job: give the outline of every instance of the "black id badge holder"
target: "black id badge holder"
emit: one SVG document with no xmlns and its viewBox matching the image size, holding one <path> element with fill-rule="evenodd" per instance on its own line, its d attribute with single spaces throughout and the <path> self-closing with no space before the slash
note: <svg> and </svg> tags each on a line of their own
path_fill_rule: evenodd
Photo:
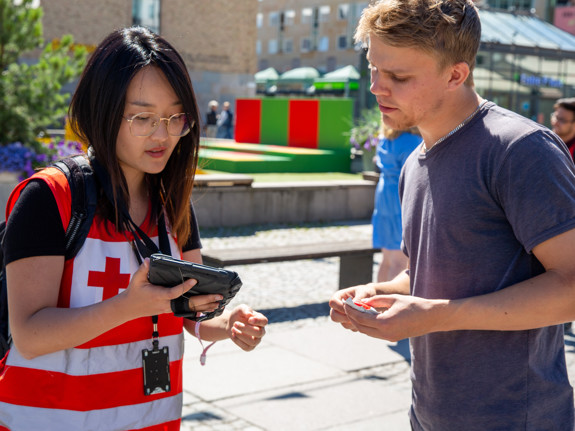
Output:
<svg viewBox="0 0 575 431">
<path fill-rule="evenodd" d="M 152 316 L 154 326 L 153 335 L 153 346 L 151 350 L 147 349 L 142 349 L 142 358 L 144 381 L 144 395 L 151 395 L 170 391 L 170 373 L 169 350 L 167 346 L 159 348 L 159 337 L 157 325 L 158 316 Z"/>
</svg>

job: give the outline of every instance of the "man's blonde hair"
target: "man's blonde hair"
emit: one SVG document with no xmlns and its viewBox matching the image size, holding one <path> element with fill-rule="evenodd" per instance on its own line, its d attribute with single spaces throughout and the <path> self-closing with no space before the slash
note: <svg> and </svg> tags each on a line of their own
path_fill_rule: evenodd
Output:
<svg viewBox="0 0 575 431">
<path fill-rule="evenodd" d="M 472 73 L 475 66 L 476 57 L 480 42 L 481 26 L 477 9 L 471 0 L 379 0 L 364 9 L 355 33 L 356 42 L 368 43 L 369 38 L 372 34 L 386 44 L 396 47 L 406 47 L 419 49 L 435 57 L 438 61 L 440 69 L 461 62 L 467 63 L 471 72 L 465 84 L 471 86 L 473 85 Z"/>
</svg>

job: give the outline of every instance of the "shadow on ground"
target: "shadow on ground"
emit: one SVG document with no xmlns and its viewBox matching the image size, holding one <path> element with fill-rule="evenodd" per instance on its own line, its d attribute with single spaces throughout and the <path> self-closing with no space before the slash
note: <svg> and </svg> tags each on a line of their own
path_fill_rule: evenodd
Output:
<svg viewBox="0 0 575 431">
<path fill-rule="evenodd" d="M 201 238 L 217 238 L 240 237 L 253 236 L 260 232 L 282 229 L 303 229 L 332 227 L 343 226 L 350 226 L 363 225 L 370 222 L 370 220 L 351 220 L 349 221 L 315 222 L 311 223 L 301 223 L 293 224 L 289 223 L 257 225 L 252 225 L 233 227 L 224 227 L 200 228 L 200 234 Z"/>
<path fill-rule="evenodd" d="M 315 318 L 325 316 L 329 316 L 330 310 L 328 302 L 323 302 L 321 303 L 306 304 L 293 307 L 283 307 L 257 310 L 267 317 L 270 324 L 309 318 Z"/>
</svg>

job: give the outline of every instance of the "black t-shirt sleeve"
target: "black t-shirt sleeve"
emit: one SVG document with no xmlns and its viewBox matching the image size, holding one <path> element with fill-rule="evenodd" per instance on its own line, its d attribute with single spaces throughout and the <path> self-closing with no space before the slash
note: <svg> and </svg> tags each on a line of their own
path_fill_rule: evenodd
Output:
<svg viewBox="0 0 575 431">
<path fill-rule="evenodd" d="M 191 215 L 190 219 L 191 225 L 191 232 L 190 236 L 182 248 L 183 252 L 196 249 L 200 249 L 202 248 L 197 219 L 193 205 L 194 204 L 190 204 L 191 210 Z"/>
<path fill-rule="evenodd" d="M 27 257 L 55 255 L 65 255 L 65 234 L 57 204 L 49 186 L 43 180 L 31 180 L 23 189 L 7 221 L 4 243 L 5 264 Z"/>
<path fill-rule="evenodd" d="M 11 213 L 7 223 L 4 244 L 5 264 L 27 257 L 54 255 L 65 255 L 65 233 L 56 201 L 49 186 L 43 180 L 31 180 L 23 189 Z M 191 204 L 191 234 L 183 247 L 183 252 L 202 248 L 197 220 L 193 206 Z"/>
</svg>

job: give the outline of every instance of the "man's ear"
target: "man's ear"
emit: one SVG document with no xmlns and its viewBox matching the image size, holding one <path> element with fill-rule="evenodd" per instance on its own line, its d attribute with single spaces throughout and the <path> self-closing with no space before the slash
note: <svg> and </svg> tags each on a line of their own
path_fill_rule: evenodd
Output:
<svg viewBox="0 0 575 431">
<path fill-rule="evenodd" d="M 448 85 L 448 89 L 453 90 L 458 88 L 465 83 L 470 73 L 469 65 L 465 62 L 460 62 L 451 66 L 451 73 L 449 79 Z"/>
</svg>

